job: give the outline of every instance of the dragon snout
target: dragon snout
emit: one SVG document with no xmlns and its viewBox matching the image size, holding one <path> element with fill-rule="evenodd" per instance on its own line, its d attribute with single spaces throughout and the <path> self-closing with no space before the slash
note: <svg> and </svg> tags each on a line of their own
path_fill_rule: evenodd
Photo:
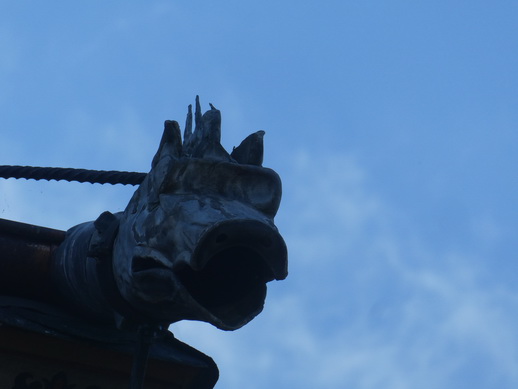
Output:
<svg viewBox="0 0 518 389">
<path fill-rule="evenodd" d="M 131 274 L 143 299 L 151 303 L 161 303 L 172 302 L 166 314 L 173 319 L 175 311 L 185 313 L 186 317 L 211 323 L 221 329 L 231 330 L 239 328 L 247 323 L 262 311 L 266 294 L 266 283 L 275 279 L 280 280 L 287 276 L 287 250 L 283 239 L 274 227 L 255 220 L 233 220 L 219 223 L 213 226 L 199 238 L 188 260 L 175 260 L 155 249 L 139 246 L 135 249 L 131 262 Z"/>
<path fill-rule="evenodd" d="M 194 270 L 201 270 L 217 257 L 222 256 L 232 262 L 238 267 L 243 267 L 247 264 L 253 263 L 256 259 L 260 259 L 270 271 L 272 276 L 268 281 L 275 279 L 281 280 L 287 276 L 287 250 L 284 241 L 277 230 L 266 224 L 253 220 L 224 221 L 214 226 L 202 236 L 194 251 L 192 259 L 191 266 Z"/>
<path fill-rule="evenodd" d="M 266 294 L 266 283 L 274 279 L 284 279 L 287 275 L 287 252 L 285 243 L 279 233 L 273 228 L 261 222 L 248 220 L 224 222 L 215 226 L 203 235 L 193 254 L 191 264 L 180 267 L 176 272 L 178 278 L 194 299 L 211 314 L 213 324 L 224 329 L 236 329 L 247 323 L 262 310 Z"/>
</svg>

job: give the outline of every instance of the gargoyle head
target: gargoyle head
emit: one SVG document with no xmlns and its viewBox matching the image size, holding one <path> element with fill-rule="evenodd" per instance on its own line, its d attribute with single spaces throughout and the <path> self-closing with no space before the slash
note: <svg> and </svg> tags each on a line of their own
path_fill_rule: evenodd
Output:
<svg viewBox="0 0 518 389">
<path fill-rule="evenodd" d="M 192 110 L 190 105 L 183 140 L 177 121 L 167 121 L 159 148 L 153 160 L 151 170 L 133 196 L 121 217 L 119 231 L 114 248 L 113 264 L 115 279 L 122 296 L 143 315 L 157 321 L 169 323 L 182 319 L 204 320 L 222 329 L 231 330 L 241 327 L 262 311 L 266 294 L 266 283 L 274 279 L 281 280 L 287 276 L 287 248 L 273 221 L 281 200 L 281 180 L 273 170 L 262 167 L 264 132 L 260 131 L 249 136 L 229 154 L 220 144 L 221 126 L 221 112 L 213 107 L 202 116 L 198 97 L 196 97 L 195 128 L 192 132 Z"/>
</svg>

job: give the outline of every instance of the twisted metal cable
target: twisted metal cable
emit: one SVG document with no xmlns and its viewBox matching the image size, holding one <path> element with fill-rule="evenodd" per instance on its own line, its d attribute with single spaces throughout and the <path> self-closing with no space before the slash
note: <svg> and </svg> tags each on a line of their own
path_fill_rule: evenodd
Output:
<svg viewBox="0 0 518 389">
<path fill-rule="evenodd" d="M 76 181 L 82 183 L 86 182 L 91 183 L 107 184 L 138 185 L 143 181 L 147 174 L 146 173 L 119 171 L 109 171 L 84 169 L 66 168 L 42 167 L 22 166 L 0 165 L 0 178 L 6 178 L 44 180 L 55 180 Z"/>
</svg>

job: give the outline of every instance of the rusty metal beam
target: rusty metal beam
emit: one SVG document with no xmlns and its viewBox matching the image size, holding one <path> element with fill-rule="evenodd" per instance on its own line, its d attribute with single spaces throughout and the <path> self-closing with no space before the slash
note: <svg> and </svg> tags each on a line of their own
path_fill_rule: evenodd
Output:
<svg viewBox="0 0 518 389">
<path fill-rule="evenodd" d="M 53 293 L 50 281 L 50 262 L 54 251 L 65 238 L 65 231 L 52 229 L 4 219 L 0 219 L 0 294 L 11 294 L 24 297 L 40 297 L 44 299 Z"/>
</svg>

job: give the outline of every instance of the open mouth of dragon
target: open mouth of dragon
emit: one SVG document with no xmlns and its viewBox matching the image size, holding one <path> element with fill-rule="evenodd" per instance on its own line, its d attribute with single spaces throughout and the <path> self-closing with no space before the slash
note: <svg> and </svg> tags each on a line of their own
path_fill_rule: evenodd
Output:
<svg viewBox="0 0 518 389">
<path fill-rule="evenodd" d="M 229 329 L 239 328 L 261 312 L 266 295 L 266 283 L 275 279 L 284 279 L 287 274 L 287 256 L 284 242 L 278 233 L 272 229 L 264 227 L 262 223 L 248 221 L 239 223 L 230 223 L 218 226 L 205 234 L 195 249 L 190 262 L 173 263 L 163 255 L 154 251 L 146 250 L 133 258 L 132 269 L 134 276 L 149 278 L 150 288 L 160 295 L 176 292 L 171 290 L 180 284 L 191 298 L 195 300 L 204 312 L 193 312 L 193 316 L 209 316 L 197 318 L 210 322 L 220 328 Z"/>
</svg>

